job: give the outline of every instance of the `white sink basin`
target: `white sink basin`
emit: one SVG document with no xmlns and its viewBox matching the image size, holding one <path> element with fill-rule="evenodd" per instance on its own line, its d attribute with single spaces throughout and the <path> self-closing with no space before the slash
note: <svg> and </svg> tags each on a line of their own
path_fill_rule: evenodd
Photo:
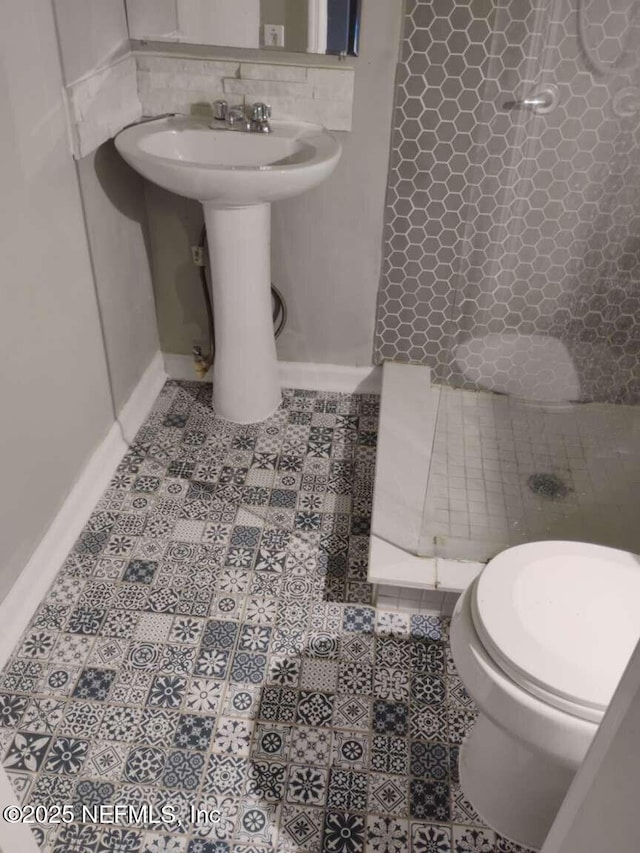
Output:
<svg viewBox="0 0 640 853">
<path fill-rule="evenodd" d="M 252 133 L 209 128 L 209 120 L 178 116 L 158 119 L 127 128 L 116 137 L 115 144 L 122 157 L 140 174 L 162 187 L 183 196 L 223 207 L 243 206 L 274 201 L 299 194 L 319 184 L 333 171 L 340 157 L 341 147 L 334 137 L 320 126 L 303 122 L 271 121 L 272 134 Z"/>
<path fill-rule="evenodd" d="M 340 143 L 321 126 L 302 122 L 272 121 L 270 134 L 209 128 L 209 121 L 184 116 L 155 119 L 123 130 L 114 140 L 119 153 L 137 172 L 158 185 L 177 194 L 200 201 L 204 208 L 211 275 L 215 337 L 215 358 L 213 368 L 213 407 L 219 416 L 238 423 L 251 423 L 265 420 L 279 407 L 281 396 L 271 310 L 270 237 L 270 203 L 303 193 L 319 184 L 333 172 L 341 155 Z"/>
</svg>

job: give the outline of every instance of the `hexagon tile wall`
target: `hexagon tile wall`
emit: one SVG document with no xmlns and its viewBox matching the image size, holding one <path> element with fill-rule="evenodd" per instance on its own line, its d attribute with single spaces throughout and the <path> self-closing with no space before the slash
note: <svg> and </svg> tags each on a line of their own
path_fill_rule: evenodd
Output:
<svg viewBox="0 0 640 853">
<path fill-rule="evenodd" d="M 493 371 L 508 384 L 522 369 L 522 360 L 486 346 L 488 340 L 535 340 L 538 345 L 553 336 L 575 367 L 577 399 L 640 404 L 640 16 L 631 0 L 471 0 L 407 0 L 404 40 L 399 64 L 387 203 L 383 270 L 379 299 L 375 358 L 430 363 L 439 382 L 473 388 L 470 376 Z M 537 92 L 549 84 L 557 86 L 557 105 L 545 114 L 509 107 L 508 102 Z M 558 375 L 538 376 L 536 392 L 543 400 L 557 396 Z"/>
</svg>

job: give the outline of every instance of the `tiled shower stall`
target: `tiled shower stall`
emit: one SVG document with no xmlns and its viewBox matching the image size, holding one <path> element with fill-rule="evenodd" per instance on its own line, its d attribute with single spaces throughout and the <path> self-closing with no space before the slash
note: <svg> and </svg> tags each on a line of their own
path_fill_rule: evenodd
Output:
<svg viewBox="0 0 640 853">
<path fill-rule="evenodd" d="M 533 538 L 584 538 L 638 550 L 640 543 L 614 523 L 620 508 L 637 503 L 640 487 L 627 462 L 640 456 L 640 252 L 640 61 L 637 50 L 640 23 L 631 4 L 602 0 L 571 0 L 452 3 L 408 0 L 398 74 L 376 344 L 376 359 L 427 364 L 442 387 L 425 506 L 424 533 L 428 553 L 485 560 L 504 547 Z M 537 112 L 513 103 L 551 87 L 553 108 Z M 536 494 L 534 477 L 547 476 Z M 610 482 L 617 470 L 627 471 L 618 481 Z"/>
</svg>

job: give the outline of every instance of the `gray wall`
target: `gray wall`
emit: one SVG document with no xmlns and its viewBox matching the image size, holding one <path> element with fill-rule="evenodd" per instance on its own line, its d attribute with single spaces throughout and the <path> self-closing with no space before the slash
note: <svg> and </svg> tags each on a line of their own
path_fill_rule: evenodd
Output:
<svg viewBox="0 0 640 853">
<path fill-rule="evenodd" d="M 369 2 L 363 8 L 360 57 L 352 60 L 356 70 L 353 127 L 352 132 L 337 134 L 343 146 L 343 156 L 335 174 L 320 187 L 302 196 L 273 205 L 272 279 L 285 296 L 289 310 L 288 324 L 278 342 L 279 359 L 348 365 L 371 364 L 376 300 L 380 271 L 383 211 L 388 165 L 394 79 L 400 33 L 402 0 L 389 0 L 385 3 Z M 156 297 L 162 351 L 189 354 L 194 343 L 206 344 L 205 317 L 197 271 L 191 264 L 189 245 L 197 239 L 202 219 L 199 207 L 148 185 L 146 194 L 152 247 L 154 288 Z"/>
<path fill-rule="evenodd" d="M 68 82 L 99 66 L 122 47 L 127 28 L 120 2 L 56 0 L 57 21 L 50 4 L 27 0 L 5 0 L 0 43 L 0 107 L 4 127 L 0 139 L 0 183 L 4 197 L 0 212 L 0 278 L 4 303 L 0 315 L 0 387 L 4 416 L 0 433 L 0 465 L 4 474 L 0 502 L 0 599 L 4 596 L 35 549 L 92 454 L 105 435 L 159 347 L 144 230 L 145 210 L 141 180 L 122 163 L 108 143 L 76 167 L 70 154 L 62 93 L 61 52 Z"/>
<path fill-rule="evenodd" d="M 567 794 L 543 847 L 541 853 L 585 853 L 589 851 L 614 851 L 618 853 L 637 853 L 640 835 L 638 830 L 637 795 L 640 785 L 640 765 L 637 760 L 637 750 L 640 739 L 640 646 L 636 646 L 604 718 Z"/>
<path fill-rule="evenodd" d="M 640 132 L 637 87 L 640 83 L 640 22 L 629 29 L 626 14 L 610 15 L 607 3 L 582 3 L 588 17 L 588 52 L 606 66 L 617 62 L 616 73 L 596 72 L 578 35 L 575 3 L 570 0 L 541 4 L 477 2 L 451 10 L 450 0 L 407 0 L 401 63 L 399 69 L 386 217 L 385 252 L 376 342 L 376 358 L 429 363 L 442 381 L 464 384 L 464 368 L 455 361 L 456 344 L 491 334 L 549 335 L 564 343 L 579 376 L 581 399 L 640 403 Z M 547 115 L 505 108 L 504 102 L 532 93 L 549 82 L 558 85 L 558 105 Z M 522 371 L 518 364 L 502 366 L 498 358 L 486 365 L 496 371 Z M 548 382 L 552 389 L 557 379 L 550 371 Z"/>
<path fill-rule="evenodd" d="M 89 240 L 114 402 L 118 413 L 128 399 L 159 347 L 147 241 L 147 221 L 142 178 L 125 164 L 110 140 L 77 164 L 85 210 Z"/>
<path fill-rule="evenodd" d="M 202 208 L 199 203 L 174 195 L 146 181 L 145 193 L 152 264 L 152 278 L 155 297 L 159 336 L 163 352 L 190 354 L 193 345 L 200 345 L 207 352 L 206 315 L 198 268 L 193 265 L 190 247 L 199 243 L 203 222 Z"/>
<path fill-rule="evenodd" d="M 123 162 L 110 141 L 77 163 L 80 184 L 113 398 L 117 413 L 121 410 L 159 347 L 146 232 L 146 211 L 144 201 L 144 181 Z M 123 0 L 53 0 L 65 83 L 70 83 L 102 66 L 109 57 L 128 48 L 127 22 Z"/>
<path fill-rule="evenodd" d="M 0 313 L 0 389 L 3 415 L 0 433 L 0 467 L 3 476 L 0 497 L 0 596 L 4 596 L 30 556 L 89 457 L 110 428 L 113 416 L 103 345 L 76 172 L 69 152 L 62 92 L 62 79 L 51 6 L 38 0 L 5 0 L 0 38 L 0 112 L 4 126 L 0 138 L 0 182 L 3 198 L 0 207 L 0 281 L 2 285 L 2 309 Z"/>
<path fill-rule="evenodd" d="M 105 64 L 119 51 L 126 49 L 129 40 L 124 0 L 53 0 L 55 15 L 57 23 L 64 76 L 67 83 L 73 82 L 95 68 Z"/>
</svg>

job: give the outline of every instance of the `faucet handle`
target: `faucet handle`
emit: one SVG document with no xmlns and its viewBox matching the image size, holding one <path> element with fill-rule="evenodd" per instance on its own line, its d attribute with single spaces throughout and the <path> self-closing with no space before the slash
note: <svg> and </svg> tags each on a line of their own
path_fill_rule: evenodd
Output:
<svg viewBox="0 0 640 853">
<path fill-rule="evenodd" d="M 251 110 L 251 120 L 254 121 L 259 122 L 268 120 L 271 116 L 271 106 L 262 102 L 257 102 L 252 105 Z"/>
<path fill-rule="evenodd" d="M 229 106 L 227 101 L 223 99 L 219 99 L 214 101 L 212 105 L 213 109 L 213 115 L 214 119 L 221 121 L 226 120 L 228 112 Z"/>
</svg>

